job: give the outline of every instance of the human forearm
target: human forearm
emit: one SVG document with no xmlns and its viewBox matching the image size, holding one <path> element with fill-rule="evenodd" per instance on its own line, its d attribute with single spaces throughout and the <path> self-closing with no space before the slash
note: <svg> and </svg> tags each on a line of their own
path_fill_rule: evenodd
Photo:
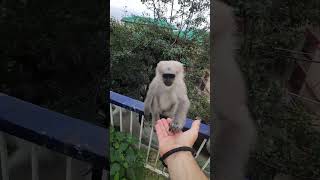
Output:
<svg viewBox="0 0 320 180">
<path fill-rule="evenodd" d="M 171 180 L 182 180 L 180 179 L 189 180 L 195 180 L 193 179 L 202 180 L 208 180 L 208 179 L 201 170 L 198 165 L 194 158 L 190 152 L 177 152 L 173 154 L 166 158 L 165 162 L 168 166 L 170 177 Z"/>
</svg>

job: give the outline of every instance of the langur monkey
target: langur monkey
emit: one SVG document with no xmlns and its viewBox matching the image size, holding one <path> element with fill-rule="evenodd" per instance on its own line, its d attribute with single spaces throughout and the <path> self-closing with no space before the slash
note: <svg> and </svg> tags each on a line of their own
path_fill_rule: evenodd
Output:
<svg viewBox="0 0 320 180">
<path fill-rule="evenodd" d="M 211 69 L 213 76 L 213 103 L 211 106 L 211 111 L 216 113 L 217 119 L 213 124 L 214 131 L 213 148 L 213 162 L 214 170 L 213 174 L 215 180 L 237 180 L 244 179 L 245 173 L 245 167 L 248 160 L 251 148 L 255 141 L 256 135 L 254 124 L 247 105 L 247 98 L 245 84 L 243 76 L 237 63 L 235 60 L 235 47 L 236 43 L 235 38 L 236 27 L 232 11 L 230 7 L 220 1 L 214 0 L 211 7 L 212 21 L 211 48 L 213 49 L 212 53 L 213 60 L 211 63 Z"/>
<path fill-rule="evenodd" d="M 147 117 L 151 112 L 152 116 L 152 125 L 154 125 L 156 120 L 160 120 L 160 115 L 162 115 L 170 118 L 174 120 L 170 123 L 169 130 L 174 133 L 180 131 L 184 127 L 186 119 L 190 104 L 187 94 L 187 89 L 184 80 L 184 69 L 183 64 L 177 61 L 170 60 L 172 61 L 161 61 L 157 64 L 156 71 L 156 75 L 150 84 L 144 104 L 144 113 Z"/>
</svg>

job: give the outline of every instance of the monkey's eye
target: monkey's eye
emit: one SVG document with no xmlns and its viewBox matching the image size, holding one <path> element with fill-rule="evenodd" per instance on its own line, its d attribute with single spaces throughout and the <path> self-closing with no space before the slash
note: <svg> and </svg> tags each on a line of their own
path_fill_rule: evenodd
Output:
<svg viewBox="0 0 320 180">
<path fill-rule="evenodd" d="M 174 79 L 175 78 L 175 74 L 163 74 L 163 78 L 166 79 Z"/>
</svg>

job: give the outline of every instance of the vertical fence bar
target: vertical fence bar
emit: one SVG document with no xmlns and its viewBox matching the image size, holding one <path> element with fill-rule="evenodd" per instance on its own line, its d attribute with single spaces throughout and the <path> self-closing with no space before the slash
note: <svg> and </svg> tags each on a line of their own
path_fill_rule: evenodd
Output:
<svg viewBox="0 0 320 180">
<path fill-rule="evenodd" d="M 150 137 L 149 138 L 149 142 L 147 152 L 146 162 L 145 167 L 160 174 L 166 174 L 167 170 L 167 168 L 163 167 L 162 169 L 161 166 L 158 168 L 156 168 L 158 163 L 158 161 L 160 154 L 159 150 L 158 148 L 156 159 L 154 163 L 154 167 L 151 166 L 148 162 L 150 154 L 153 137 L 153 131 L 154 127 L 152 125 L 151 130 L 150 134 L 149 132 Z M 145 119 L 144 115 L 139 113 L 139 117 L 138 120 L 140 121 L 139 142 L 139 146 L 138 144 L 139 149 L 141 149 L 142 140 L 145 140 L 145 136 L 142 137 L 143 134 L 148 134 L 144 132 L 144 119 Z M 110 105 L 110 113 L 114 115 L 119 112 L 119 117 L 120 123 L 119 121 L 120 127 L 120 132 L 124 131 L 123 126 L 126 125 L 125 128 L 129 124 L 122 124 L 124 123 L 128 123 L 127 121 L 123 123 L 123 116 L 122 112 L 123 108 L 121 107 L 116 106 L 116 108 L 114 112 L 112 112 L 112 108 Z M 201 143 L 201 144 L 198 150 L 197 150 L 195 158 L 198 158 L 202 150 L 208 141 L 208 139 L 204 139 Z M 133 124 L 134 112 L 130 110 L 130 125 L 129 127 L 131 136 L 133 133 Z M 202 171 L 203 170 L 209 165 L 210 161 L 210 156 L 202 167 Z M 113 120 L 114 120 L 112 115 L 111 120 L 111 125 L 115 125 Z M 98 172 L 97 170 L 97 174 L 100 174 L 99 170 Z M 124 108 L 129 110 L 131 108 Z M 141 122 L 140 120 L 140 116 L 141 118 Z"/>
<path fill-rule="evenodd" d="M 71 176 L 72 160 L 72 158 L 68 156 L 66 160 L 66 180 L 71 180 L 72 179 Z"/>
<path fill-rule="evenodd" d="M 110 103 L 110 116 L 111 124 L 112 128 L 114 125 L 113 120 L 113 116 L 112 105 Z"/>
<path fill-rule="evenodd" d="M 147 153 L 146 162 L 147 164 L 148 160 L 149 155 L 152 142 L 153 132 L 153 125 L 151 129 L 149 143 Z"/>
<path fill-rule="evenodd" d="M 91 175 L 92 177 L 92 172 L 90 172 L 93 167 L 91 164 L 88 164 L 86 169 L 87 171 L 86 177 L 87 176 Z M 87 179 L 88 179 L 88 178 L 87 177 Z"/>
<path fill-rule="evenodd" d="M 139 150 L 141 145 L 142 132 L 144 119 L 144 115 L 142 115 L 142 118 L 140 128 L 139 142 Z"/>
<path fill-rule="evenodd" d="M 32 145 L 31 150 L 31 159 L 32 175 L 32 180 L 39 180 L 38 161 L 38 150 L 36 145 Z"/>
<path fill-rule="evenodd" d="M 159 157 L 160 153 L 159 148 L 158 150 L 155 163 L 154 162 L 154 167 L 158 166 L 157 165 L 157 164 Z"/>
<path fill-rule="evenodd" d="M 2 180 L 9 180 L 8 167 L 8 159 L 7 146 L 6 142 L 4 138 L 4 135 L 1 131 L 0 134 L 0 145 L 1 167 L 2 176 Z"/>
<path fill-rule="evenodd" d="M 133 117 L 133 113 L 134 112 L 130 111 L 130 133 L 132 136 L 132 125 Z"/>
<path fill-rule="evenodd" d="M 197 152 L 195 157 L 196 159 L 199 155 L 205 144 L 207 140 L 208 139 L 204 139 L 201 145 L 200 146 L 200 147 Z"/>
<path fill-rule="evenodd" d="M 163 167 L 162 172 L 165 173 L 166 167 Z"/>
<path fill-rule="evenodd" d="M 123 125 L 122 120 L 122 107 L 120 107 L 120 132 L 124 131 L 123 130 L 123 126 L 122 128 Z"/>
<path fill-rule="evenodd" d="M 202 171 L 205 169 L 210 162 L 210 158 L 209 156 L 208 160 L 207 160 L 202 168 Z"/>
</svg>

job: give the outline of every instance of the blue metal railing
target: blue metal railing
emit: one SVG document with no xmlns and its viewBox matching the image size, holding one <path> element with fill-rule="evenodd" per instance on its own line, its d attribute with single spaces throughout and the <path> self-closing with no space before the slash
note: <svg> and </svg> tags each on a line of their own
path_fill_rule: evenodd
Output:
<svg viewBox="0 0 320 180">
<path fill-rule="evenodd" d="M 140 121 L 139 128 L 139 149 L 141 144 L 144 144 L 147 149 L 146 159 L 145 166 L 148 169 L 160 174 L 164 175 L 165 177 L 169 177 L 168 173 L 163 169 L 157 164 L 159 156 L 159 150 L 154 146 L 152 151 L 151 149 L 151 145 L 153 141 L 153 128 L 144 130 L 143 124 L 145 119 L 140 116 L 144 115 L 144 103 L 140 101 L 134 99 L 120 94 L 115 92 L 110 91 L 110 104 L 116 105 L 119 111 L 115 110 L 113 111 L 110 105 L 110 111 L 111 125 L 113 126 L 115 122 L 113 120 L 114 112 L 119 113 L 119 122 L 117 122 L 120 127 L 120 132 L 123 128 L 123 124 L 130 125 L 130 133 L 132 133 L 133 112 L 139 114 L 139 123 Z M 199 134 L 196 145 L 194 146 L 197 150 L 195 158 L 197 159 L 207 143 L 210 136 L 210 128 L 208 125 L 201 123 L 199 131 Z M 202 155 L 202 159 L 203 163 L 201 168 L 203 172 L 210 162 L 210 158 Z M 130 111 L 130 119 L 126 118 L 124 123 L 123 115 L 121 110 L 122 108 Z M 193 120 L 187 118 L 183 129 L 185 130 L 190 129 L 192 124 Z M 153 156 L 149 157 L 151 151 L 157 152 L 156 159 L 151 160 Z M 145 138 L 145 142 L 143 143 L 141 142 L 142 136 Z M 148 145 L 146 142 L 146 138 L 148 138 Z M 134 123 L 137 123 L 137 118 Z M 138 130 L 136 125 L 136 130 Z"/>
<path fill-rule="evenodd" d="M 129 110 L 140 114 L 144 114 L 144 103 L 140 101 L 134 99 L 117 93 L 112 91 L 110 91 L 110 103 L 111 103 Z M 201 123 L 199 133 L 205 137 L 208 138 L 210 137 L 210 128 L 208 125 Z M 190 129 L 193 120 L 187 118 L 186 121 L 184 128 L 186 129 Z"/>
</svg>

